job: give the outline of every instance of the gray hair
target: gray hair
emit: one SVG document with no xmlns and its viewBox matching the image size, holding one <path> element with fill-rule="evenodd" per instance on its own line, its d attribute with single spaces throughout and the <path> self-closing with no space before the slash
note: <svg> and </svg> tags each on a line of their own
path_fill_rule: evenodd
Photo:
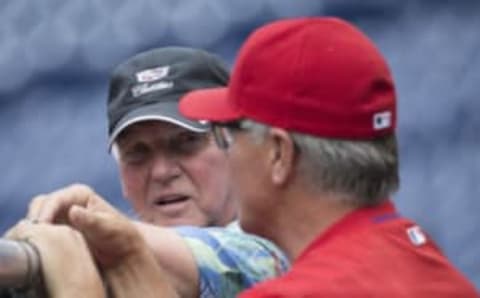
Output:
<svg viewBox="0 0 480 298">
<path fill-rule="evenodd" d="M 372 206 L 381 203 L 397 190 L 399 186 L 398 163 L 397 143 L 395 135 L 391 135 L 373 140 L 345 140 L 324 138 L 298 133 L 291 132 L 290 134 L 299 152 L 299 159 L 296 169 L 297 173 L 311 190 L 317 192 L 334 194 L 346 203 L 356 206 Z M 268 126 L 249 120 L 242 121 L 242 126 L 248 130 L 256 142 L 261 142 L 269 128 Z"/>
</svg>

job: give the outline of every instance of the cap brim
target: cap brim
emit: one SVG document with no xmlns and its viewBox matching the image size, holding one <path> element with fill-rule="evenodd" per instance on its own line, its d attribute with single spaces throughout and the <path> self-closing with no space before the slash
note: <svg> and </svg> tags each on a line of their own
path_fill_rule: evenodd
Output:
<svg viewBox="0 0 480 298">
<path fill-rule="evenodd" d="M 226 122 L 243 118 L 240 112 L 232 103 L 228 97 L 228 88 L 222 87 L 224 88 L 212 88 L 192 91 L 183 96 L 180 101 L 179 106 L 180 113 L 181 113 L 188 118 L 198 120 L 206 120 L 212 122 Z"/>
<path fill-rule="evenodd" d="M 131 112 L 126 114 L 117 124 L 109 138 L 108 148 L 110 149 L 117 136 L 128 127 L 133 124 L 145 121 L 161 121 L 173 124 L 195 132 L 203 133 L 209 130 L 209 123 L 202 123 L 194 120 L 188 119 L 181 115 L 178 109 L 178 102 L 161 102 L 136 109 Z"/>
</svg>

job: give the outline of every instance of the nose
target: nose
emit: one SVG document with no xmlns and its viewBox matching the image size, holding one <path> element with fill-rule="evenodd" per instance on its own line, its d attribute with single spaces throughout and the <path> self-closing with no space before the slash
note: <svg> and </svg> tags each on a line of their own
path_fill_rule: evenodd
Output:
<svg viewBox="0 0 480 298">
<path fill-rule="evenodd" d="M 151 179 L 160 183 L 166 185 L 170 183 L 181 175 L 181 168 L 179 163 L 177 159 L 173 157 L 162 154 L 156 154 L 152 162 L 150 171 Z"/>
</svg>

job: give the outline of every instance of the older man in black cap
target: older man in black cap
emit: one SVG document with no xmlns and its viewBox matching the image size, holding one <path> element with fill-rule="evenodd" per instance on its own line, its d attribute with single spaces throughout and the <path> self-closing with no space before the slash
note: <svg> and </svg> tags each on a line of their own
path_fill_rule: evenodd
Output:
<svg viewBox="0 0 480 298">
<path fill-rule="evenodd" d="M 108 101 L 109 147 L 118 163 L 124 196 L 132 205 L 140 221 L 134 223 L 148 244 L 154 256 L 164 269 L 176 291 L 185 297 L 230 297 L 261 280 L 277 276 L 287 269 L 288 263 L 283 253 L 267 240 L 243 233 L 234 221 L 236 217 L 236 203 L 230 192 L 226 154 L 215 145 L 208 123 L 190 120 L 179 114 L 178 105 L 181 96 L 194 89 L 226 86 L 229 77 L 227 69 L 218 57 L 202 50 L 179 47 L 167 47 L 152 50 L 138 54 L 116 67 L 112 74 Z M 70 206 L 76 204 L 102 212 L 117 212 L 85 185 L 75 185 L 52 193 L 34 198 L 30 206 L 28 218 L 41 222 L 74 224 L 70 217 Z M 98 263 L 107 266 L 116 258 L 122 259 L 122 252 L 109 237 L 95 237 L 99 242 L 91 247 Z M 30 241 L 36 240 L 43 245 L 53 245 L 49 249 L 54 251 L 56 240 L 44 241 L 41 237 L 57 237 L 63 233 L 43 233 L 36 230 Z M 167 229 L 155 226 L 180 226 L 174 229 Z M 127 282 L 114 283 L 119 279 L 113 278 L 112 283 L 124 286 Z M 46 230 L 58 228 L 41 225 Z M 12 235 L 21 235 L 18 229 Z M 58 254 L 59 259 L 67 254 Z M 70 275 L 64 273 L 63 280 Z"/>
</svg>

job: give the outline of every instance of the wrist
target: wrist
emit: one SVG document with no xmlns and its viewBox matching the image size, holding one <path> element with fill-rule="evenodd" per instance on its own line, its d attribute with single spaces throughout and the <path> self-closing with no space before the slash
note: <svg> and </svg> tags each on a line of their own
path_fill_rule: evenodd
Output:
<svg viewBox="0 0 480 298">
<path fill-rule="evenodd" d="M 135 297 L 158 297 L 159 293 L 166 297 L 178 297 L 169 279 L 163 272 L 157 263 L 152 253 L 147 248 L 143 248 L 135 253 L 123 259 L 122 262 L 113 267 L 109 268 L 104 272 L 104 276 L 114 297 L 120 298 Z"/>
</svg>

